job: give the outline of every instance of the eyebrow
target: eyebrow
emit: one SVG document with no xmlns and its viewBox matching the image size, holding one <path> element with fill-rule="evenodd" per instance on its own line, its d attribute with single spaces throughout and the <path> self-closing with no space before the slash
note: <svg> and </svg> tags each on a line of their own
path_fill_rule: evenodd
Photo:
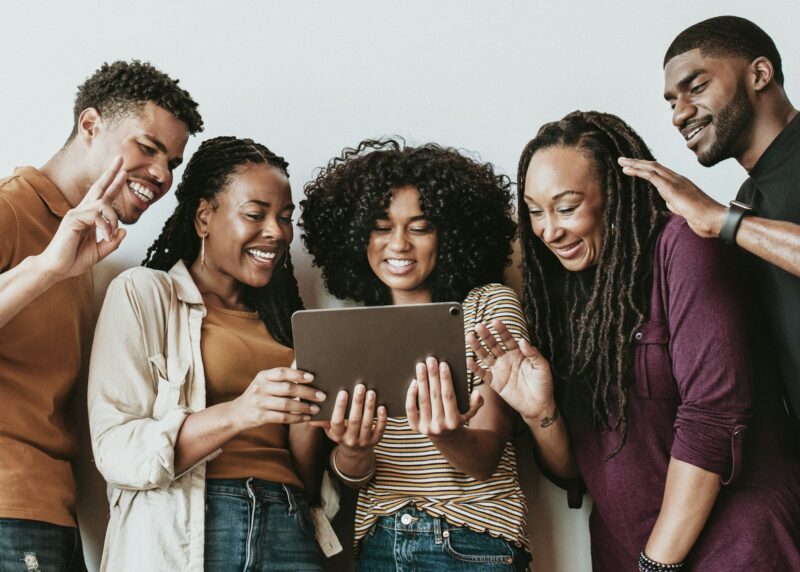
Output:
<svg viewBox="0 0 800 572">
<path fill-rule="evenodd" d="M 410 217 L 409 221 L 414 222 L 422 220 L 427 220 L 427 219 L 426 215 L 422 214 L 421 214 L 411 217 Z M 388 213 L 385 212 L 380 214 L 377 218 L 377 220 L 389 220 Z"/>
<path fill-rule="evenodd" d="M 168 150 L 164 144 L 157 138 L 145 133 L 143 136 L 145 138 L 158 148 L 163 154 L 168 155 Z M 169 163 L 174 169 L 181 165 L 183 161 L 183 157 L 179 156 L 169 161 Z"/>
<path fill-rule="evenodd" d="M 695 80 L 698 76 L 702 74 L 706 70 L 696 70 L 691 72 L 678 82 L 676 86 L 679 90 L 685 88 Z M 664 99 L 668 101 L 675 97 L 671 91 L 666 91 L 664 94 Z"/>
<path fill-rule="evenodd" d="M 240 206 L 244 206 L 250 203 L 254 203 L 265 208 L 268 208 L 272 205 L 269 202 L 255 199 L 244 201 Z M 296 204 L 290 203 L 286 205 L 280 210 L 287 210 L 289 209 L 294 210 Z"/>
</svg>

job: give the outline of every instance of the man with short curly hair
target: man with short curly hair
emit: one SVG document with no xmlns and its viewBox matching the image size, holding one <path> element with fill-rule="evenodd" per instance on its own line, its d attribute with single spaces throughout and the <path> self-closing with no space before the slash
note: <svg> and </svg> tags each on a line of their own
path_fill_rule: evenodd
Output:
<svg viewBox="0 0 800 572">
<path fill-rule="evenodd" d="M 146 209 L 168 191 L 190 135 L 204 128 L 194 100 L 176 81 L 149 64 L 135 61 L 105 64 L 78 88 L 72 132 L 63 147 L 41 168 L 22 167 L 0 182 L 0 570 L 16 569 L 24 564 L 30 570 L 80 570 L 84 568 L 75 515 L 76 486 L 71 462 L 76 452 L 76 428 L 69 412 L 75 382 L 80 372 L 91 325 L 92 266 L 115 250 L 126 235 L 118 222 L 135 223 Z"/>
</svg>

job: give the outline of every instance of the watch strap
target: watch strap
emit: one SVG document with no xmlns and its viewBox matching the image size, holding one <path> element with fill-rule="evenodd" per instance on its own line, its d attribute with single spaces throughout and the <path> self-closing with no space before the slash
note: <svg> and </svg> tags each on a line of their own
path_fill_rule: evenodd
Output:
<svg viewBox="0 0 800 572">
<path fill-rule="evenodd" d="M 734 200 L 730 202 L 726 215 L 719 233 L 719 237 L 725 244 L 732 245 L 736 244 L 735 238 L 742 219 L 747 215 L 752 214 L 753 210 L 749 205 Z"/>
</svg>

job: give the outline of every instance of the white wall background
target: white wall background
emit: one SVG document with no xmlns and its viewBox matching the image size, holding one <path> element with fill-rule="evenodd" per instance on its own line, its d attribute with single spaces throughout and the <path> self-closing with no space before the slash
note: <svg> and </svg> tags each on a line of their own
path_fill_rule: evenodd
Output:
<svg viewBox="0 0 800 572">
<path fill-rule="evenodd" d="M 721 201 L 733 197 L 745 173 L 730 161 L 711 170 L 700 168 L 670 123 L 670 114 L 662 97 L 662 55 L 676 33 L 704 18 L 727 13 L 751 18 L 772 34 L 783 56 L 789 94 L 800 92 L 800 38 L 795 34 L 800 8 L 796 0 L 734 0 L 649 2 L 626 0 L 605 3 L 596 1 L 455 0 L 388 2 L 357 0 L 201 2 L 141 0 L 125 4 L 105 1 L 29 2 L 0 2 L 0 78 L 0 174 L 5 177 L 16 165 L 41 165 L 60 147 L 71 129 L 71 109 L 76 87 L 104 61 L 136 58 L 149 61 L 180 80 L 200 104 L 207 128 L 199 139 L 220 135 L 249 136 L 288 158 L 296 201 L 316 168 L 361 138 L 398 134 L 413 142 L 433 141 L 475 151 L 513 178 L 520 150 L 541 125 L 578 108 L 617 113 L 638 130 L 660 160 L 687 175 Z M 587 511 L 568 511 L 564 494 L 538 476 L 527 455 L 525 481 L 530 504 L 530 526 L 537 572 L 589 570 Z M 175 204 L 171 196 L 163 199 L 132 229 L 119 251 L 96 270 L 98 305 L 109 280 L 121 270 L 138 263 Z M 85 500 L 81 512 L 90 569 L 96 567 L 106 513 L 101 482 L 86 459 L 80 466 Z M 296 239 L 293 250 L 302 293 L 308 308 L 334 304 L 323 292 L 317 275 Z M 348 569 L 347 558 L 339 558 L 330 569 Z M 198 138 L 188 144 L 187 157 L 198 147 Z M 510 283 L 518 284 L 518 270 L 511 269 Z"/>
</svg>

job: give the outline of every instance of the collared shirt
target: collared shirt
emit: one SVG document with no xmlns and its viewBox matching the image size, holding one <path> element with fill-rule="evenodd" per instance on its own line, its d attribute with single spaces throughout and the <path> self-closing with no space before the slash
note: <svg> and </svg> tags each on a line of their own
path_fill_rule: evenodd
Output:
<svg viewBox="0 0 800 572">
<path fill-rule="evenodd" d="M 569 421 L 577 465 L 594 502 L 590 523 L 593 570 L 635 570 L 639 553 L 645 546 L 661 510 L 670 459 L 676 459 L 719 475 L 723 485 L 703 530 L 686 559 L 688 569 L 715 572 L 731 570 L 800 571 L 800 468 L 779 438 L 772 400 L 762 393 L 771 389 L 764 378 L 751 379 L 746 332 L 730 261 L 720 242 L 701 238 L 693 233 L 684 219 L 674 216 L 665 224 L 656 246 L 647 320 L 635 334 L 631 350 L 631 379 L 627 407 L 628 430 L 625 444 L 617 454 L 608 458 L 618 445 L 619 432 L 594 428 L 589 421 Z"/>
<path fill-rule="evenodd" d="M 746 255 L 747 262 L 753 266 L 746 274 L 752 280 L 766 318 L 764 322 L 770 333 L 769 349 L 797 418 L 800 418 L 800 277 L 795 276 L 755 256 Z M 800 114 L 797 114 L 761 156 L 737 194 L 737 200 L 753 206 L 758 217 L 800 224 Z"/>
<path fill-rule="evenodd" d="M 191 412 L 203 409 L 206 403 L 205 379 L 200 342 L 202 322 L 206 312 L 202 297 L 183 262 L 178 261 L 168 273 L 140 267 L 128 270 L 113 280 L 108 289 L 94 337 L 88 389 L 89 419 L 96 466 L 108 483 L 110 517 L 100 569 L 116 572 L 150 570 L 203 571 L 205 521 L 205 461 L 219 454 L 219 450 L 180 475 L 174 475 L 174 449 L 180 427 Z"/>
<path fill-rule="evenodd" d="M 85 364 L 85 341 L 89 339 L 93 288 L 91 273 L 58 282 L 29 303 L 0 330 L 0 518 L 13 518 L 40 521 L 62 526 L 76 526 L 75 511 L 76 487 L 71 464 L 77 448 L 76 429 L 69 414 L 75 384 Z M 16 169 L 13 176 L 0 181 L 0 272 L 8 271 L 30 256 L 40 254 L 49 243 L 70 206 L 62 193 L 44 174 L 31 166 Z"/>
</svg>

